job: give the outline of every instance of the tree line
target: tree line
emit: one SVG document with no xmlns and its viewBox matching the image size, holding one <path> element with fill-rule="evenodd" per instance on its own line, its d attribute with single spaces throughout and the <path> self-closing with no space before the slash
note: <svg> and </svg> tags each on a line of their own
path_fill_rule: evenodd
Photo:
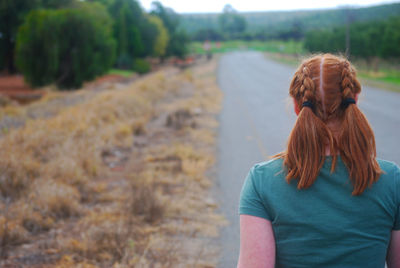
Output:
<svg viewBox="0 0 400 268">
<path fill-rule="evenodd" d="M 243 39 L 243 37 L 246 33 L 247 24 L 246 19 L 242 16 L 229 4 L 224 6 L 223 11 L 218 17 L 218 30 L 211 27 L 207 28 L 200 29 L 193 34 L 192 33 L 191 39 L 194 41 L 203 41 L 208 40 L 217 41 L 239 39 Z"/>
<path fill-rule="evenodd" d="M 380 7 L 368 8 L 359 10 L 351 9 L 343 9 L 338 12 L 329 11 L 325 13 L 343 17 L 341 26 L 335 26 L 319 28 L 310 28 L 305 19 L 296 18 L 285 23 L 284 27 L 273 27 L 253 32 L 247 30 L 247 23 L 245 17 L 237 12 L 228 4 L 217 18 L 219 27 L 217 29 L 213 28 L 199 29 L 190 37 L 195 41 L 202 41 L 206 40 L 217 41 L 240 40 L 257 40 L 261 41 L 276 40 L 286 41 L 291 40 L 299 41 L 303 42 L 305 49 L 313 53 L 320 52 L 329 53 L 340 53 L 345 54 L 350 57 L 362 58 L 366 60 L 368 64 L 376 68 L 380 58 L 386 59 L 390 61 L 397 62 L 400 57 L 400 15 L 395 15 L 385 19 L 379 19 L 372 21 L 360 21 L 358 15 L 362 14 L 366 12 L 375 11 L 385 8 L 383 11 L 387 12 L 387 6 Z M 398 8 L 400 5 L 390 5 L 394 8 Z M 320 18 L 321 24 L 324 24 L 324 18 Z"/>
<path fill-rule="evenodd" d="M 225 34 L 228 32 L 222 27 L 221 20 L 222 17 L 228 17 L 225 13 L 229 13 L 225 6 L 223 13 L 197 14 L 182 14 L 182 26 L 190 35 L 193 40 L 197 41 L 201 41 L 205 39 L 218 41 L 234 39 L 267 41 L 268 40 L 303 40 L 307 32 L 319 29 L 330 29 L 345 25 L 350 12 L 352 17 L 352 22 L 381 21 L 393 16 L 400 14 L 400 3 L 393 3 L 362 8 L 347 6 L 335 9 L 317 10 L 281 11 L 235 12 L 235 17 L 240 17 L 245 22 L 236 24 L 236 29 L 240 29 L 240 24 L 245 25 L 245 29 L 234 34 Z"/>
<path fill-rule="evenodd" d="M 188 37 L 184 31 L 179 28 L 180 16 L 171 9 L 163 6 L 160 2 L 153 2 L 151 11 L 146 14 L 136 0 L 3 0 L 0 4 L 0 70 L 5 69 L 9 73 L 21 72 L 24 76 L 26 81 L 34 87 L 42 86 L 54 83 L 61 88 L 79 88 L 84 81 L 91 80 L 100 75 L 105 73 L 111 68 L 129 69 L 144 73 L 150 68 L 149 64 L 145 59 L 149 57 L 156 57 L 162 59 L 172 56 L 183 57 L 187 50 Z"/>
<path fill-rule="evenodd" d="M 352 23 L 348 26 L 336 27 L 332 29 L 318 30 L 310 31 L 305 35 L 304 44 L 305 48 L 311 52 L 334 52 L 345 53 L 347 48 L 348 55 L 364 58 L 369 61 L 376 57 L 391 59 L 400 59 L 400 16 L 396 16 L 382 21 L 376 21 Z M 348 39 L 348 43 L 349 47 L 346 47 L 346 35 Z"/>
</svg>

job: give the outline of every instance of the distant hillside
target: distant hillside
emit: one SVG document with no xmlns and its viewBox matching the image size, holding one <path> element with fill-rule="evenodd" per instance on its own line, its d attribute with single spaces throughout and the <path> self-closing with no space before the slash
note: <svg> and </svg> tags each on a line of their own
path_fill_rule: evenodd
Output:
<svg viewBox="0 0 400 268">
<path fill-rule="evenodd" d="M 369 7 L 348 9 L 344 8 L 317 10 L 293 11 L 248 12 L 239 13 L 246 18 L 248 26 L 247 32 L 270 31 L 278 31 L 290 29 L 295 25 L 299 26 L 305 30 L 324 28 L 342 25 L 346 22 L 347 15 L 353 22 L 360 21 L 382 20 L 392 16 L 400 15 L 400 3 L 394 3 Z M 208 28 L 218 29 L 218 13 L 213 13 L 209 14 L 182 14 L 182 28 L 186 30 L 190 35 L 199 30 Z"/>
</svg>

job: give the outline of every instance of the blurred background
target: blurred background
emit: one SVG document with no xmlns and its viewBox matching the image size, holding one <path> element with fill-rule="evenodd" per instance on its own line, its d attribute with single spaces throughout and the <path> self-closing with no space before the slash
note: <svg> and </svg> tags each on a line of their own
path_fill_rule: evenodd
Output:
<svg viewBox="0 0 400 268">
<path fill-rule="evenodd" d="M 249 1 L 109 0 L 0 0 L 0 267 L 235 267 L 238 255 L 239 233 L 237 206 L 242 182 L 251 166 L 282 150 L 296 117 L 287 101 L 289 83 L 300 61 L 313 53 L 336 53 L 348 58 L 356 67 L 363 86 L 360 105 L 375 131 L 378 156 L 400 164 L 400 115 L 400 1 L 277 1 Z"/>
<path fill-rule="evenodd" d="M 225 52 L 243 48 L 280 54 L 282 61 L 290 61 L 296 56 L 317 52 L 328 52 L 345 54 L 357 63 L 362 77 L 399 84 L 398 59 L 400 55 L 399 46 L 399 24 L 400 4 L 395 2 L 360 1 L 349 4 L 339 1 L 330 1 L 318 4 L 307 2 L 300 4 L 296 2 L 269 4 L 250 1 L 224 4 L 219 1 L 209 1 L 198 3 L 179 1 L 154 2 L 148 1 L 90 0 L 37 0 L 29 1 L 17 0 L 13 1 L 3 0 L 1 4 L 0 55 L 0 68 L 3 75 L 20 73 L 31 87 L 39 87 L 54 83 L 61 88 L 78 88 L 84 82 L 106 73 L 117 73 L 126 74 L 122 70 L 143 73 L 149 71 L 157 61 L 173 57 L 182 58 L 209 52 L 214 53 Z"/>
</svg>

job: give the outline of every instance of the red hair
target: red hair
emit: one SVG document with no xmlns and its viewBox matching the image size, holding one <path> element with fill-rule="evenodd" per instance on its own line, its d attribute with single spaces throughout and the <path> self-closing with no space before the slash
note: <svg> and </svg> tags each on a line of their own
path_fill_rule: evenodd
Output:
<svg viewBox="0 0 400 268">
<path fill-rule="evenodd" d="M 331 173 L 335 168 L 338 153 L 342 158 L 344 163 L 348 169 L 353 186 L 353 195 L 359 195 L 368 187 L 378 180 L 382 172 L 376 160 L 376 151 L 374 134 L 365 116 L 359 109 L 356 104 L 343 105 L 343 101 L 349 98 L 356 99 L 361 90 L 360 84 L 356 78 L 356 71 L 349 61 L 344 58 L 328 54 L 314 56 L 304 61 L 297 70 L 290 85 L 289 95 L 294 99 L 296 112 L 298 117 L 288 140 L 287 150 L 276 156 L 284 158 L 284 164 L 288 171 L 286 178 L 289 183 L 293 178 L 298 180 L 297 185 L 299 189 L 308 188 L 314 183 L 325 160 L 325 148 L 329 147 L 332 158 Z M 312 103 L 312 107 L 301 107 L 305 101 Z M 340 127 L 334 128 L 335 124 Z"/>
</svg>

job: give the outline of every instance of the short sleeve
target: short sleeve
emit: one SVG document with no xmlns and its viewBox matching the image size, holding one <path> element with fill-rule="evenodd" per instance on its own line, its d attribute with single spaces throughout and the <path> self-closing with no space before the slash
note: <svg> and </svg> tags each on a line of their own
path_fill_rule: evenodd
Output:
<svg viewBox="0 0 400 268">
<path fill-rule="evenodd" d="M 397 211 L 395 216 L 395 220 L 393 230 L 400 230 L 400 168 L 396 166 L 396 170 L 394 174 L 395 184 L 397 186 L 396 188 L 397 206 Z"/>
<path fill-rule="evenodd" d="M 239 215 L 249 215 L 264 218 L 271 221 L 271 217 L 267 212 L 255 184 L 254 167 L 249 171 L 242 188 L 240 196 L 239 209 Z"/>
</svg>

